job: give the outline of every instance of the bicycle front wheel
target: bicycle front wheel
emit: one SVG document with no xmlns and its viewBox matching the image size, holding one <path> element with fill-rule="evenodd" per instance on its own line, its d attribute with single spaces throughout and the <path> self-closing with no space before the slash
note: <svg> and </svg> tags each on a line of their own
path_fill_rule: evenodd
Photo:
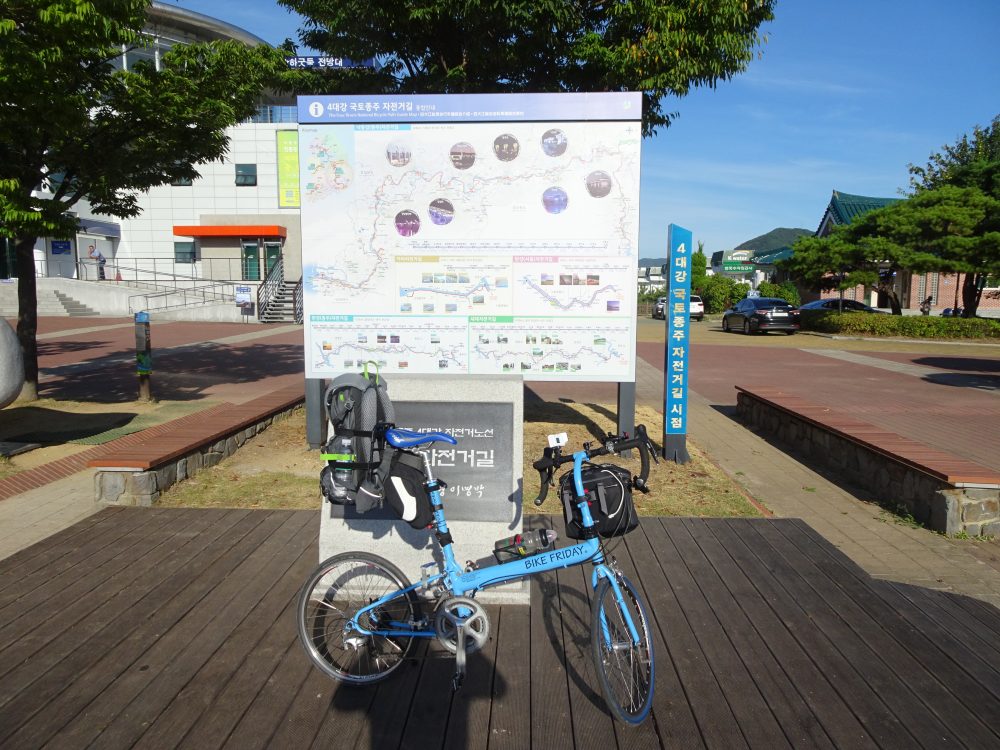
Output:
<svg viewBox="0 0 1000 750">
<path fill-rule="evenodd" d="M 371 684 L 387 677 L 401 665 L 413 646 L 413 639 L 405 636 L 366 635 L 358 631 L 352 623 L 359 610 L 384 597 L 411 585 L 395 565 L 378 556 L 361 552 L 349 552 L 336 555 L 322 562 L 311 575 L 301 590 L 297 610 L 298 633 L 301 644 L 314 664 L 332 678 L 354 685 Z M 356 624 L 365 630 L 413 630 L 420 619 L 420 604 L 413 591 L 398 596 L 363 614 Z"/>
<path fill-rule="evenodd" d="M 631 582 L 622 575 L 616 579 L 623 598 L 619 600 L 608 578 L 601 578 L 592 605 L 592 644 L 594 661 L 606 702 L 615 718 L 630 724 L 639 724 L 646 718 L 651 708 L 654 680 L 653 650 L 649 630 L 648 617 L 642 601 Z M 638 639 L 633 638 L 628 622 L 633 624 Z"/>
</svg>

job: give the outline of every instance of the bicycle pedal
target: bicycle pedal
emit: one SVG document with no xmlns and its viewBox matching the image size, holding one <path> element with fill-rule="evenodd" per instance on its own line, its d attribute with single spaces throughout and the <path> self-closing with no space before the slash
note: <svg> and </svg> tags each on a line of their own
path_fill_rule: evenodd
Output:
<svg viewBox="0 0 1000 750">
<path fill-rule="evenodd" d="M 456 672 L 452 679 L 452 693 L 456 692 L 462 688 L 464 681 L 464 673 Z"/>
</svg>

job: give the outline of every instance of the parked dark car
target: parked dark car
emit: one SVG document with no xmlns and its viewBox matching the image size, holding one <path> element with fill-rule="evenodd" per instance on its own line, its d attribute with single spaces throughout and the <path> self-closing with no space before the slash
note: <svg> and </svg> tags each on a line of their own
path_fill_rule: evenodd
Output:
<svg viewBox="0 0 1000 750">
<path fill-rule="evenodd" d="M 760 297 L 752 297 L 741 300 L 723 313 L 722 326 L 724 331 L 740 330 L 745 334 L 778 330 L 790 335 L 799 330 L 799 310 L 783 299 Z"/>
<path fill-rule="evenodd" d="M 803 304 L 798 308 L 801 310 L 826 310 L 836 312 L 840 309 L 840 305 L 842 302 L 844 312 L 863 312 L 881 314 L 885 314 L 884 311 L 874 308 L 857 301 L 845 299 L 841 301 L 837 298 L 831 299 L 822 299 Z"/>
</svg>

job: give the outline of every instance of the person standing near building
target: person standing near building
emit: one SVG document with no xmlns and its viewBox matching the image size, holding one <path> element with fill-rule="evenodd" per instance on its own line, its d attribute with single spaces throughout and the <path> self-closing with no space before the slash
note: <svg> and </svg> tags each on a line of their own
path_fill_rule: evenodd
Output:
<svg viewBox="0 0 1000 750">
<path fill-rule="evenodd" d="M 105 272 L 106 258 L 94 245 L 90 245 L 88 251 L 89 257 L 97 261 L 98 267 L 98 280 L 105 280 Z"/>
</svg>

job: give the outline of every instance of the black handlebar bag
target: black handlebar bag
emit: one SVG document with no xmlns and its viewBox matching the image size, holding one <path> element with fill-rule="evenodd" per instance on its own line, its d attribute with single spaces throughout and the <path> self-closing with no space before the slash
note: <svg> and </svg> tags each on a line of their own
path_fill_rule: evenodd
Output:
<svg viewBox="0 0 1000 750">
<path fill-rule="evenodd" d="M 639 519 L 636 513 L 631 492 L 632 483 L 631 474 L 627 469 L 611 464 L 585 464 L 581 470 L 581 477 L 590 512 L 595 524 L 592 529 L 585 529 L 575 494 L 572 470 L 560 477 L 560 494 L 563 506 L 567 537 L 580 540 L 596 537 L 609 538 L 625 535 L 639 526 Z"/>
<path fill-rule="evenodd" d="M 433 508 L 426 487 L 422 460 L 419 455 L 405 450 L 394 450 L 390 465 L 389 475 L 385 483 L 385 499 L 390 508 L 402 519 L 417 529 L 423 529 L 433 523 Z"/>
</svg>

